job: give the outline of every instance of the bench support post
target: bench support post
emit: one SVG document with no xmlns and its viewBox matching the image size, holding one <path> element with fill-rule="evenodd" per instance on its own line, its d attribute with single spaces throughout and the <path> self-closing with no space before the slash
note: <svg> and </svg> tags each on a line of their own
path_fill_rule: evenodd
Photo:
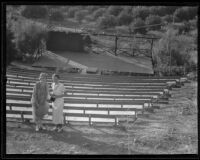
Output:
<svg viewBox="0 0 200 160">
<path fill-rule="evenodd" d="M 24 122 L 24 115 L 22 110 L 21 115 L 22 122 Z"/>
</svg>

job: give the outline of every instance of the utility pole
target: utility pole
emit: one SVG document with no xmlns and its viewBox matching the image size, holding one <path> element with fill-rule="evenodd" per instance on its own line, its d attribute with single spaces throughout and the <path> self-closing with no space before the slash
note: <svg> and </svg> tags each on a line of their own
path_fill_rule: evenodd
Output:
<svg viewBox="0 0 200 160">
<path fill-rule="evenodd" d="M 154 71 L 154 66 L 153 53 L 153 38 L 151 41 L 151 56 L 153 68 Z"/>
<path fill-rule="evenodd" d="M 115 56 L 117 56 L 117 42 L 118 38 L 116 34 L 115 39 L 115 48 L 114 53 L 115 51 Z"/>
</svg>

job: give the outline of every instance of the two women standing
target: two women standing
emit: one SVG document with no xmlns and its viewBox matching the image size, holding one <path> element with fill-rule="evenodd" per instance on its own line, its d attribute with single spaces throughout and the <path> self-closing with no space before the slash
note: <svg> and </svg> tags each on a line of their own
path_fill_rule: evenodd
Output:
<svg viewBox="0 0 200 160">
<path fill-rule="evenodd" d="M 39 79 L 40 81 L 35 84 L 33 91 L 31 102 L 32 102 L 33 112 L 33 120 L 36 124 L 36 131 L 38 131 L 41 129 L 46 129 L 42 123 L 42 118 L 43 120 L 44 116 L 48 114 L 49 107 L 49 103 L 48 102 L 50 99 L 50 97 L 55 97 L 55 101 L 53 102 L 52 103 L 52 120 L 55 125 L 55 126 L 53 130 L 57 130 L 58 132 L 62 131 L 63 117 L 63 113 L 64 101 L 63 96 L 64 98 L 65 88 L 63 84 L 59 82 L 59 75 L 55 74 L 52 77 L 53 82 L 52 85 L 53 94 L 50 96 L 48 84 L 47 81 L 47 77 L 45 73 L 41 73 L 39 77 Z"/>
</svg>

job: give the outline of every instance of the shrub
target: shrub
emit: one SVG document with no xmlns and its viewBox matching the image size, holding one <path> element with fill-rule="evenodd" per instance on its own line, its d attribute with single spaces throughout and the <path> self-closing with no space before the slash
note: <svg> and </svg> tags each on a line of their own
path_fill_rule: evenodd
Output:
<svg viewBox="0 0 200 160">
<path fill-rule="evenodd" d="M 132 22 L 133 18 L 131 15 L 124 11 L 120 13 L 118 17 L 118 24 L 121 25 L 128 25 Z"/>
<path fill-rule="evenodd" d="M 83 10 L 81 11 L 77 11 L 75 14 L 75 18 L 80 24 L 81 22 L 86 15 L 88 14 L 87 10 Z"/>
<path fill-rule="evenodd" d="M 93 18 L 96 19 L 97 19 L 102 16 L 105 10 L 106 9 L 100 8 L 99 9 L 93 12 Z"/>
<path fill-rule="evenodd" d="M 162 21 L 169 23 L 173 22 L 173 16 L 171 15 L 166 15 L 162 17 Z"/>
<path fill-rule="evenodd" d="M 22 12 L 21 11 L 21 15 L 27 18 L 46 18 L 47 14 L 47 9 L 45 7 L 41 6 L 29 5 L 31 6 L 26 6 Z"/>
<path fill-rule="evenodd" d="M 52 12 L 49 18 L 51 19 L 49 20 L 58 21 L 63 21 L 64 19 L 64 15 L 59 11 L 56 11 Z"/>
<path fill-rule="evenodd" d="M 84 44 L 86 46 L 91 47 L 92 42 L 90 36 L 89 35 L 85 35 L 83 38 Z"/>
<path fill-rule="evenodd" d="M 183 20 L 187 21 L 191 19 L 194 19 L 197 15 L 197 10 L 198 12 L 197 7 L 180 7 L 182 8 L 178 8 L 174 13 L 174 16 L 178 18 L 179 19 L 181 20 L 179 21 L 185 21 Z"/>
<path fill-rule="evenodd" d="M 17 53 L 16 46 L 15 48 L 15 43 L 13 42 L 14 36 L 13 32 L 9 29 L 7 27 L 6 34 L 6 65 L 7 67 L 10 63 L 11 62 L 15 59 L 16 59 Z"/>
<path fill-rule="evenodd" d="M 184 67 L 192 69 L 192 67 L 191 67 L 194 63 L 195 62 L 191 59 L 191 55 L 189 51 L 188 53 L 188 49 L 190 49 L 192 41 L 190 37 L 177 35 L 177 31 L 173 29 L 168 29 L 168 30 L 163 36 L 161 40 L 155 45 L 154 50 L 154 60 L 156 64 L 156 68 L 163 66 L 166 68 L 171 65 L 171 66 Z M 170 54 L 171 56 L 171 63 L 170 60 Z M 168 72 L 170 71 L 165 71 Z"/>
<path fill-rule="evenodd" d="M 122 34 L 129 34 L 130 32 L 130 27 L 126 25 L 121 25 L 123 26 L 116 26 L 115 28 L 117 32 L 117 33 Z"/>
<path fill-rule="evenodd" d="M 111 15 L 106 15 L 102 17 L 101 17 L 98 22 L 98 24 L 99 28 L 104 29 L 116 26 L 117 25 L 117 21 L 115 16 Z"/>
<path fill-rule="evenodd" d="M 157 26 L 153 26 L 146 28 L 149 30 L 157 30 L 161 29 L 161 25 L 157 25 L 157 24 L 161 24 L 162 21 L 160 17 L 155 15 L 151 15 L 147 17 L 145 21 L 147 25 L 155 25 Z"/>
<path fill-rule="evenodd" d="M 69 8 L 68 12 L 68 16 L 69 18 L 73 18 L 76 12 L 76 11 L 80 10 L 76 7 L 71 7 L 73 8 Z"/>
<path fill-rule="evenodd" d="M 150 14 L 149 11 L 148 7 L 135 7 L 134 9 L 133 7 L 132 14 L 134 18 L 142 18 L 140 19 L 145 20 L 148 15 Z"/>
<path fill-rule="evenodd" d="M 110 6 L 107 10 L 107 14 L 109 15 L 118 16 L 119 14 L 123 9 L 121 6 Z"/>
<path fill-rule="evenodd" d="M 177 28 L 179 32 L 179 34 L 188 33 L 190 31 L 191 27 L 190 23 L 185 21 L 185 23 L 184 21 L 181 25 L 180 24 Z"/>
<path fill-rule="evenodd" d="M 146 28 L 143 26 L 145 26 L 145 22 L 140 18 L 138 18 L 134 20 L 135 21 L 131 23 L 131 28 L 135 34 L 136 33 L 145 34 L 146 32 Z"/>
<path fill-rule="evenodd" d="M 23 22 L 25 23 L 20 23 L 17 27 L 21 29 L 21 31 L 20 33 L 18 29 L 15 30 L 15 37 L 16 47 L 19 53 L 21 53 L 23 55 L 27 54 L 32 55 L 33 55 L 35 51 L 39 46 L 42 39 L 46 39 L 46 27 L 44 25 L 32 22 Z"/>
</svg>

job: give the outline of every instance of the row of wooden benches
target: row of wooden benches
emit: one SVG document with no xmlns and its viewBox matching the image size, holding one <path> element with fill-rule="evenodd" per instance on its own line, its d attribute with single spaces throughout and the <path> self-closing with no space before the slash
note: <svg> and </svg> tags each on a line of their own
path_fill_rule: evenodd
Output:
<svg viewBox="0 0 200 160">
<path fill-rule="evenodd" d="M 173 79 L 178 79 L 181 77 L 177 76 L 167 76 L 163 77 L 155 76 L 129 76 L 113 75 L 103 75 L 85 74 L 69 73 L 63 73 L 65 72 L 61 73 L 62 75 L 62 76 L 66 77 L 64 76 L 71 77 L 78 77 L 85 78 L 83 77 L 97 79 L 103 78 L 102 79 L 106 78 L 117 79 L 124 79 L 125 76 L 126 78 L 127 79 L 140 79 L 138 80 L 143 79 L 170 79 L 168 80 Z M 14 67 L 10 67 L 6 70 L 8 71 L 12 71 L 18 73 L 26 73 L 28 72 L 36 74 L 39 74 L 43 71 L 39 71 L 32 69 L 34 70 L 23 69 L 19 68 L 12 66 Z M 50 75 L 51 75 L 55 72 L 53 71 L 51 71 L 45 70 L 44 72 Z"/>
<path fill-rule="evenodd" d="M 149 109 L 153 107 L 158 109 L 158 106 L 154 105 L 156 99 L 160 98 L 164 91 L 168 91 L 166 82 L 171 81 L 177 83 L 179 79 L 162 79 L 156 80 L 156 78 L 146 80 L 145 78 L 141 80 L 132 78 L 125 80 L 128 77 L 117 77 L 120 79 L 111 78 L 113 77 L 105 78 L 101 78 L 98 76 L 86 78 L 90 76 L 82 75 L 72 75 L 75 77 L 79 76 L 78 80 L 77 82 L 77 78 L 70 78 L 68 73 L 64 77 L 62 74 L 62 81 L 67 89 L 67 93 L 65 98 L 64 115 L 64 123 L 68 122 L 77 121 L 88 121 L 90 125 L 94 122 L 113 122 L 117 125 L 120 118 L 130 116 L 133 120 L 137 120 L 137 114 L 144 113 L 145 109 Z M 13 68 L 8 70 L 7 74 L 6 97 L 6 104 L 7 118 L 12 117 L 24 119 L 32 119 L 32 110 L 30 102 L 31 94 L 35 81 L 38 77 L 40 72 L 38 71 L 30 73 L 28 70 L 14 69 Z M 48 82 L 51 83 L 51 77 L 49 76 Z M 51 109 L 49 115 L 49 121 L 51 118 Z M 167 96 L 165 100 L 166 104 L 168 98 Z M 88 81 L 89 78 L 92 81 Z M 91 84 L 93 85 L 91 88 Z M 111 94 L 115 94 L 114 96 Z M 97 95 L 90 95 L 95 94 Z"/>
<path fill-rule="evenodd" d="M 93 82 L 114 82 L 112 81 L 119 82 L 137 82 L 137 81 L 141 83 L 144 81 L 144 82 L 148 82 L 148 81 L 152 82 L 153 81 L 157 82 L 168 81 L 179 81 L 180 79 L 180 77 L 162 77 L 164 78 L 152 77 L 151 78 L 143 77 L 139 78 L 135 77 L 126 77 L 124 80 L 124 77 L 104 76 L 99 76 L 95 78 L 87 75 L 80 75 L 80 74 L 75 76 L 75 75 L 62 74 L 61 77 L 61 79 L 70 80 L 82 81 Z M 36 73 L 34 73 L 31 71 L 25 71 L 21 72 L 9 70 L 8 69 L 7 73 L 12 74 L 14 74 L 18 76 L 26 76 L 28 75 L 29 77 L 38 78 L 40 72 Z M 51 75 L 53 74 L 48 74 L 48 78 L 52 79 L 51 78 Z"/>
</svg>

